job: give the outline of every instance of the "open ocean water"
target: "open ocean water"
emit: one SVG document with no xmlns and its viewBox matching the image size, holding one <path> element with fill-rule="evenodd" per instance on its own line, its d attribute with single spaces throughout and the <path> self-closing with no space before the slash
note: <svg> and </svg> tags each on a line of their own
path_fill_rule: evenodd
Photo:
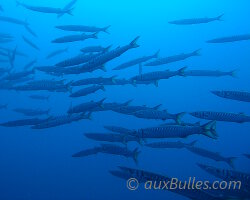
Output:
<svg viewBox="0 0 250 200">
<path fill-rule="evenodd" d="M 143 183 L 134 191 L 127 189 L 127 181 L 112 175 L 111 171 L 119 171 L 120 166 L 143 170 L 167 177 L 174 177 L 184 181 L 194 176 L 197 180 L 223 180 L 198 167 L 198 163 L 221 169 L 243 172 L 248 181 L 242 183 L 244 188 L 233 197 L 237 199 L 250 199 L 250 161 L 246 154 L 250 154 L 249 143 L 250 135 L 250 28 L 249 24 L 250 14 L 249 10 L 250 4 L 249 0 L 220 0 L 200 1 L 196 0 L 156 1 L 109 0 L 73 1 L 69 8 L 64 8 L 71 0 L 58 1 L 40 0 L 35 1 L 21 0 L 18 4 L 13 0 L 0 0 L 0 7 L 0 173 L 0 200 L 60 200 L 141 199 L 145 200 L 158 199 L 228 199 L 232 197 L 226 192 L 218 196 L 212 195 L 207 198 L 196 195 L 192 198 L 188 195 L 162 190 L 146 190 Z M 183 138 L 174 128 L 166 133 L 166 137 L 154 138 L 143 138 L 145 128 L 158 127 L 149 133 L 157 137 L 159 127 L 164 123 L 172 123 L 164 126 L 176 128 L 185 127 L 184 132 L 196 127 L 206 133 L 202 126 L 210 121 L 216 121 L 216 138 L 210 138 L 198 133 Z M 81 48 L 98 46 L 107 47 L 111 45 L 110 49 L 98 52 L 88 52 L 84 55 L 93 57 L 76 65 L 59 67 L 55 64 L 78 55 L 84 56 Z M 196 140 L 195 146 L 180 148 L 149 148 L 145 144 L 162 141 L 189 144 Z M 120 142 L 90 140 L 84 133 L 115 134 L 122 136 Z M 210 91 L 244 91 L 246 99 L 242 101 L 219 97 Z M 154 55 L 159 50 L 159 56 L 142 63 L 140 68 L 139 63 L 121 70 L 113 70 L 116 66 L 144 56 Z M 69 97 L 75 92 L 96 85 L 104 85 L 105 91 L 99 90 L 77 98 Z M 98 33 L 96 38 L 69 42 L 64 38 L 62 43 L 51 42 L 65 36 L 80 36 Z M 103 126 L 114 126 L 134 130 L 133 135 L 109 131 Z M 158 119 L 160 114 L 184 113 L 176 125 L 173 119 Z M 90 31 L 65 31 L 55 27 L 68 25 L 83 26 Z M 175 61 L 147 67 L 147 63 L 157 60 L 176 55 Z M 165 70 L 176 71 L 184 67 L 183 71 L 167 78 L 155 77 Z M 139 113 L 143 117 L 138 117 L 138 111 L 119 113 L 120 110 L 126 110 L 129 106 L 144 106 L 145 110 Z M 2 123 L 33 118 L 32 124 L 18 125 L 14 122 L 10 128 Z M 73 87 L 74 81 L 99 78 L 99 82 Z M 218 152 L 223 158 L 234 157 L 232 167 L 225 162 L 217 161 L 214 152 Z M 220 116 L 207 113 L 198 118 L 188 114 L 202 111 L 223 112 Z M 91 102 L 76 114 L 69 112 L 71 108 L 86 102 Z M 90 72 L 82 71 L 72 74 L 62 70 L 79 68 L 87 66 Z M 72 157 L 75 153 L 90 149 L 93 155 L 78 157 Z M 127 153 L 137 148 L 140 152 L 136 162 Z M 77 121 L 69 119 L 82 114 L 91 115 L 91 119 L 84 119 Z M 233 41 L 225 42 L 225 38 L 218 43 L 211 43 L 206 41 L 229 36 Z M 198 147 L 208 151 L 202 154 L 191 152 L 188 148 Z M 182 60 L 183 55 L 199 50 L 198 54 Z M 120 104 L 115 108 L 104 109 L 110 102 Z M 111 85 L 102 83 L 101 77 L 110 78 Z M 225 119 L 228 113 L 235 113 L 234 118 L 228 117 L 234 122 L 229 122 Z M 200 70 L 198 76 L 190 76 L 190 70 Z M 50 53 L 63 50 L 50 59 L 46 58 Z M 136 42 L 137 46 L 129 46 L 131 41 L 140 35 Z M 100 30 L 89 30 L 89 29 L 108 27 L 107 32 Z M 97 105 L 91 105 L 92 101 L 97 102 L 105 98 L 104 102 Z M 126 85 L 119 85 L 119 79 L 128 81 Z M 139 175 L 128 174 L 128 177 L 140 179 Z M 39 70 L 43 67 L 48 67 L 51 73 Z M 44 13 L 49 12 L 66 12 L 59 18 L 57 13 Z M 34 64 L 25 69 L 25 65 L 35 60 Z M 132 138 L 137 141 L 125 143 L 127 138 Z M 211 22 L 202 23 L 200 21 L 213 18 Z M 106 149 L 99 144 L 113 145 Z M 169 134 L 178 134 L 173 138 L 168 138 Z M 125 46 L 130 48 L 119 54 Z M 35 124 L 34 119 L 44 120 Z M 154 181 L 155 176 L 145 178 Z M 177 20 L 181 24 L 169 23 Z M 46 114 L 37 112 L 49 110 Z M 207 114 L 210 120 L 203 119 Z M 157 75 L 148 73 L 158 71 Z M 132 100 L 128 105 L 122 103 Z M 222 14 L 222 18 L 214 19 Z M 187 21 L 192 24 L 183 25 Z M 159 108 L 152 108 L 160 104 Z M 212 191 L 205 191 L 210 195 Z M 235 180 L 240 180 L 236 175 Z M 181 123 L 193 123 L 187 125 Z"/>
</svg>

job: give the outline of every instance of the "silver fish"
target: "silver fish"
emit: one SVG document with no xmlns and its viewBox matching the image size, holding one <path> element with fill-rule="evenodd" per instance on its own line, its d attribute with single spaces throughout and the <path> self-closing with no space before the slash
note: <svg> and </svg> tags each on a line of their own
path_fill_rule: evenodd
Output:
<svg viewBox="0 0 250 200">
<path fill-rule="evenodd" d="M 86 112 L 90 112 L 97 107 L 102 107 L 103 101 L 104 103 L 105 98 L 97 102 L 92 101 L 80 104 L 80 105 L 73 107 L 71 106 L 68 111 L 68 114 L 79 113 Z"/>
<path fill-rule="evenodd" d="M 84 88 L 75 92 L 70 95 L 70 97 L 79 97 L 86 96 L 90 94 L 94 93 L 99 90 L 101 90 L 105 91 L 105 90 L 104 86 L 100 85 L 95 85 L 93 86 L 89 86 L 91 87 Z"/>
<path fill-rule="evenodd" d="M 186 126 L 176 125 L 172 125 L 161 127 L 156 127 L 140 129 L 138 131 L 138 137 L 143 139 L 150 138 L 185 138 L 191 135 L 204 135 L 213 139 L 217 139 L 216 127 L 216 123 L 215 120 L 201 126 Z"/>
<path fill-rule="evenodd" d="M 95 34 L 88 35 L 84 34 L 76 35 L 71 35 L 58 38 L 52 41 L 52 43 L 66 43 L 79 41 L 83 41 L 91 38 L 95 39 L 99 38 L 97 37 L 97 33 L 93 33 Z"/>
<path fill-rule="evenodd" d="M 154 58 L 158 58 L 159 51 L 157 51 L 154 55 L 148 56 L 146 56 L 132 60 L 128 62 L 122 64 L 114 68 L 113 70 L 120 70 L 128 68 L 132 66 L 140 64 L 148 61 Z"/>
<path fill-rule="evenodd" d="M 245 102 L 250 102 L 250 94 L 249 92 L 237 91 L 210 91 L 214 94 L 220 97 L 228 99 L 240 101 Z"/>
<path fill-rule="evenodd" d="M 104 53 L 108 51 L 109 51 L 109 50 L 111 47 L 111 45 L 107 47 L 97 46 L 92 46 L 86 47 L 81 49 L 80 51 L 84 53 Z"/>
<path fill-rule="evenodd" d="M 108 33 L 107 31 L 110 26 L 104 27 L 105 28 L 100 28 L 92 26 L 75 25 L 65 25 L 63 26 L 56 26 L 57 29 L 60 29 L 66 31 L 84 32 L 90 32 L 94 33 L 103 32 Z"/>
<path fill-rule="evenodd" d="M 177 55 L 172 56 L 163 58 L 160 58 L 155 61 L 150 62 L 145 64 L 145 66 L 156 66 L 163 65 L 179 61 L 181 61 L 194 56 L 198 56 L 201 54 L 199 53 L 201 49 L 199 49 L 195 51 L 190 53 L 184 53 Z"/>
<path fill-rule="evenodd" d="M 68 52 L 68 48 L 64 48 L 66 49 L 61 49 L 54 51 L 49 54 L 47 54 L 49 55 L 45 58 L 50 59 L 59 55 L 63 53 Z"/>
<path fill-rule="evenodd" d="M 224 157 L 219 154 L 220 153 L 210 151 L 206 149 L 193 146 L 187 146 L 186 149 L 193 153 L 194 153 L 203 157 L 209 158 L 216 161 L 221 161 L 225 162 L 230 166 L 233 168 L 234 168 L 234 163 L 235 157 Z"/>
<path fill-rule="evenodd" d="M 81 113 L 81 114 L 72 115 L 68 115 L 52 117 L 48 120 L 42 123 L 35 125 L 30 128 L 35 129 L 47 129 L 49 128 L 56 127 L 72 123 L 73 122 L 79 121 L 85 119 L 91 119 L 91 114 L 90 112 L 87 116 L 85 113 Z"/>
<path fill-rule="evenodd" d="M 237 114 L 233 113 L 219 112 L 205 111 L 201 111 L 199 112 L 194 112 L 190 113 L 192 116 L 203 119 L 219 121 L 233 122 L 242 123 L 246 122 L 250 122 L 250 116 L 247 116 L 242 113 Z"/>
<path fill-rule="evenodd" d="M 241 34 L 243 35 L 238 35 L 225 37 L 217 38 L 216 39 L 208 40 L 207 43 L 223 43 L 236 42 L 241 41 L 250 40 L 250 34 Z"/>
<path fill-rule="evenodd" d="M 59 14 L 63 14 L 68 13 L 66 14 L 72 15 L 72 9 L 62 10 L 64 9 L 58 8 L 47 7 L 37 6 L 33 6 L 22 3 L 18 1 L 16 1 L 17 6 L 21 6 L 27 9 L 32 11 L 44 13 Z"/>
<path fill-rule="evenodd" d="M 217 70 L 188 70 L 184 72 L 184 76 L 199 76 L 214 77 L 218 77 L 227 76 L 236 77 L 236 70 L 231 71 L 227 72 L 225 72 Z"/>
<path fill-rule="evenodd" d="M 185 19 L 177 20 L 168 22 L 171 24 L 180 25 L 186 25 L 201 24 L 207 23 L 215 21 L 222 21 L 221 18 L 222 18 L 224 14 L 220 15 L 216 17 L 208 18 L 209 17 L 201 18 Z"/>
<path fill-rule="evenodd" d="M 40 51 L 39 47 L 35 44 L 29 40 L 29 39 L 24 36 L 22 36 L 23 39 L 28 45 L 37 50 Z"/>
</svg>

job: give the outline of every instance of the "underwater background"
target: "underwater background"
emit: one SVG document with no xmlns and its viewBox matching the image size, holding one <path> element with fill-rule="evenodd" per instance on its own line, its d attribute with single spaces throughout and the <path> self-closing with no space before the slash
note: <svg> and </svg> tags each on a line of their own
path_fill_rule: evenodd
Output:
<svg viewBox="0 0 250 200">
<path fill-rule="evenodd" d="M 24 65 L 37 58 L 36 66 L 51 66 L 58 62 L 79 54 L 79 49 L 89 46 L 100 45 L 105 46 L 112 45 L 112 49 L 125 45 L 132 41 L 136 36 L 140 36 L 138 43 L 140 47 L 129 51 L 105 65 L 107 72 L 99 70 L 89 73 L 59 77 L 54 77 L 38 71 L 34 74 L 36 79 L 64 79 L 68 82 L 86 78 L 90 78 L 103 76 L 108 77 L 116 75 L 120 78 L 130 78 L 139 74 L 138 66 L 119 71 L 112 71 L 114 67 L 129 60 L 146 55 L 151 55 L 160 50 L 160 58 L 187 52 L 191 52 L 200 49 L 200 56 L 190 58 L 182 61 L 154 67 L 143 67 L 143 73 L 165 70 L 177 70 L 183 67 L 189 69 L 230 71 L 237 70 L 236 77 L 227 76 L 223 77 L 185 77 L 177 76 L 167 80 L 160 80 L 158 88 L 154 84 L 146 85 L 125 85 L 105 86 L 106 91 L 101 91 L 84 97 L 73 99 L 69 97 L 69 93 L 0 90 L 0 104 L 8 104 L 8 108 L 0 111 L 0 123 L 23 118 L 23 115 L 11 111 L 16 108 L 50 109 L 50 116 L 64 115 L 70 106 L 93 100 L 98 101 L 106 97 L 105 102 L 125 102 L 133 99 L 131 105 L 145 105 L 153 107 L 159 104 L 170 113 L 190 112 L 207 110 L 212 111 L 250 114 L 250 102 L 233 101 L 217 97 L 210 92 L 214 90 L 225 90 L 250 91 L 250 41 L 219 44 L 210 44 L 205 41 L 218 37 L 250 33 L 249 21 L 250 17 L 250 2 L 246 0 L 199 1 L 195 0 L 158 1 L 107 0 L 77 1 L 74 7 L 73 16 L 65 15 L 58 19 L 56 15 L 33 12 L 16 5 L 15 1 L 6 1 L 0 0 L 0 4 L 4 9 L 0 16 L 7 16 L 27 21 L 38 36 L 34 38 L 21 26 L 0 22 L 1 32 L 10 33 L 14 38 L 13 42 L 0 45 L 10 49 L 16 48 L 29 56 L 27 57 L 16 57 L 14 71 L 21 71 Z M 72 154 L 98 145 L 98 142 L 87 139 L 83 134 L 91 132 L 108 132 L 102 126 L 109 125 L 124 127 L 130 129 L 137 129 L 156 126 L 165 122 L 158 120 L 139 119 L 133 116 L 120 114 L 112 111 L 92 112 L 92 119 L 43 130 L 35 130 L 28 127 L 0 127 L 0 199 L 6 200 L 41 199 L 79 200 L 116 199 L 186 199 L 185 197 L 166 191 L 146 191 L 142 189 L 135 191 L 131 191 L 126 188 L 126 182 L 113 176 L 109 172 L 119 166 L 125 166 L 143 169 L 182 179 L 187 179 L 191 177 L 208 180 L 215 178 L 201 169 L 195 164 L 199 162 L 221 168 L 231 169 L 226 163 L 214 161 L 194 154 L 184 149 L 155 149 L 147 148 L 134 142 L 128 143 L 128 149 L 139 148 L 141 152 L 138 158 L 138 165 L 131 159 L 113 155 L 99 154 L 83 158 L 72 158 Z M 169 139 L 169 141 L 180 141 L 187 143 L 197 140 L 196 145 L 214 152 L 220 152 L 224 157 L 236 156 L 235 169 L 249 174 L 250 160 L 242 155 L 249 152 L 250 127 L 248 123 L 239 123 L 217 122 L 217 132 L 219 136 L 217 140 L 195 135 L 184 139 Z M 71 33 L 56 29 L 55 26 L 73 24 L 102 27 L 110 26 L 108 33 L 99 33 L 96 40 L 92 39 L 78 42 L 62 44 L 52 44 L 51 40 Z M 222 20 L 204 24 L 185 26 L 179 26 L 167 23 L 172 20 L 203 17 L 214 17 L 224 14 Z M 41 0 L 33 1 L 21 1 L 30 5 L 40 5 L 54 7 L 64 7 L 69 1 L 58 1 Z M 45 58 L 51 51 L 65 48 L 69 47 L 69 51 L 49 60 Z M 41 94 L 50 96 L 49 101 L 35 101 L 29 98 L 30 94 Z M 182 121 L 193 123 L 198 121 L 204 124 L 207 120 L 198 119 L 186 114 Z M 27 37 L 39 47 L 40 51 L 34 50 L 23 41 L 22 36 Z M 0 63 L 2 68 L 9 63 Z"/>
</svg>

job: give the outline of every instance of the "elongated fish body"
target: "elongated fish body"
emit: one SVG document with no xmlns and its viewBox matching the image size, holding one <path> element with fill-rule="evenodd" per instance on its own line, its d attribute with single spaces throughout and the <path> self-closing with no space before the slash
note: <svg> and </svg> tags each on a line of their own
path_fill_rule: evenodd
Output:
<svg viewBox="0 0 250 200">
<path fill-rule="evenodd" d="M 15 80 L 23 78 L 28 76 L 34 74 L 34 70 L 30 71 L 26 71 L 14 73 L 7 74 L 9 75 L 5 77 L 5 80 L 11 80 L 9 81 L 14 80 Z"/>
<path fill-rule="evenodd" d="M 239 123 L 250 122 L 250 116 L 247 116 L 242 113 L 238 114 L 233 113 L 219 112 L 203 111 L 199 111 L 201 112 L 194 112 L 190 113 L 192 116 L 203 119 L 219 121 L 234 122 Z"/>
<path fill-rule="evenodd" d="M 32 85 L 38 85 L 53 86 L 62 85 L 64 84 L 64 80 L 58 80 L 60 81 L 52 80 L 48 80 L 44 79 L 46 80 L 38 80 L 32 81 L 27 84 Z"/>
<path fill-rule="evenodd" d="M 103 27 L 105 28 L 100 28 L 92 26 L 75 25 L 74 25 L 66 25 L 62 26 L 56 26 L 57 29 L 60 29 L 66 31 L 84 32 L 89 32 L 93 33 L 102 32 L 106 32 L 107 34 L 107 29 L 111 26 Z"/>
<path fill-rule="evenodd" d="M 186 149 L 193 153 L 194 153 L 203 157 L 209 158 L 216 161 L 221 161 L 226 162 L 229 166 L 233 167 L 233 161 L 234 157 L 229 157 L 227 158 L 220 155 L 219 153 L 210 151 L 206 149 L 201 148 L 193 146 L 187 146 Z"/>
<path fill-rule="evenodd" d="M 29 33 L 35 37 L 37 37 L 37 34 L 29 27 L 31 26 L 26 25 L 25 28 Z"/>
<path fill-rule="evenodd" d="M 76 86 L 89 85 L 93 84 L 106 85 L 110 83 L 111 82 L 116 82 L 114 75 L 113 77 L 107 78 L 100 77 L 96 78 L 88 78 L 76 81 L 71 84 L 72 86 Z"/>
<path fill-rule="evenodd" d="M 12 87 L 13 90 L 20 91 L 42 91 L 59 92 L 67 92 L 71 91 L 71 89 L 70 84 L 62 85 L 54 85 L 48 84 L 44 83 L 46 84 L 36 84 L 32 85 L 32 84 L 23 85 Z"/>
<path fill-rule="evenodd" d="M 70 97 L 79 97 L 84 96 L 97 92 L 98 90 L 102 90 L 105 91 L 105 90 L 104 86 L 99 85 L 95 85 L 90 87 L 84 88 L 78 91 L 71 94 Z"/>
<path fill-rule="evenodd" d="M 19 5 L 29 10 L 31 10 L 37 12 L 45 13 L 54 14 L 69 13 L 69 10 L 66 10 L 66 11 L 59 8 L 46 7 L 38 6 L 33 6 L 22 3 L 21 3 L 18 1 L 16 1 L 17 6 L 19 6 Z"/>
<path fill-rule="evenodd" d="M 92 54 L 88 55 L 80 54 L 80 55 L 73 57 L 69 59 L 67 59 L 56 64 L 56 66 L 61 67 L 65 67 L 77 65 L 85 63 L 91 60 L 92 59 L 93 59 L 100 55 L 101 54 Z"/>
<path fill-rule="evenodd" d="M 0 46 L 0 50 L 4 51 L 4 53 L 3 51 L 4 55 L 8 56 L 9 52 L 12 52 L 13 50 L 7 48 L 1 47 Z M 17 56 L 28 57 L 27 55 L 22 52 L 21 52 L 16 49 L 15 53 Z M 0 53 L 1 55 L 1 51 Z"/>
<path fill-rule="evenodd" d="M 97 39 L 97 34 L 95 33 L 96 34 L 86 35 L 87 34 L 73 35 L 66 36 L 59 38 L 58 38 L 52 41 L 52 43 L 67 43 L 71 42 L 82 41 L 92 38 Z"/>
<path fill-rule="evenodd" d="M 30 95 L 29 98 L 37 100 L 47 100 L 47 102 L 50 96 L 36 95 Z"/>
<path fill-rule="evenodd" d="M 90 47 L 85 47 L 81 49 L 81 52 L 86 53 L 103 53 L 108 51 L 111 47 L 111 46 L 106 47 L 98 46 L 88 46 Z"/>
<path fill-rule="evenodd" d="M 107 111 L 115 109 L 118 109 L 119 107 L 128 106 L 130 104 L 131 100 L 129 101 L 128 101 L 124 103 L 114 103 L 116 102 L 110 103 L 104 103 L 103 102 L 102 107 L 97 107 L 92 110 L 93 111 Z"/>
<path fill-rule="evenodd" d="M 24 66 L 24 70 L 27 70 L 33 66 L 37 61 L 36 59 L 35 59 L 31 61 Z"/>
<path fill-rule="evenodd" d="M 52 52 L 45 58 L 50 59 L 64 53 L 68 51 L 68 48 L 64 48 L 66 49 L 60 49 Z"/>
<path fill-rule="evenodd" d="M 72 8 L 77 1 L 78 0 L 73 0 L 71 1 L 61 10 L 65 11 L 65 12 L 59 13 L 57 17 L 59 18 L 63 16 L 67 10 L 68 11 L 72 10 Z"/>
<path fill-rule="evenodd" d="M 134 80 L 120 79 L 114 79 L 110 81 L 103 82 L 102 85 L 128 85 L 129 84 L 134 85 L 136 84 L 132 81 Z"/>
<path fill-rule="evenodd" d="M 27 38 L 24 36 L 22 36 L 23 39 L 28 45 L 37 50 L 40 51 L 39 47 L 32 42 Z"/>
<path fill-rule="evenodd" d="M 121 134 L 135 136 L 136 134 L 136 130 L 131 130 L 126 128 L 115 126 L 104 126 L 104 128 L 110 131 Z"/>
<path fill-rule="evenodd" d="M 206 41 L 208 42 L 206 43 L 225 43 L 236 42 L 241 41 L 250 40 L 250 34 L 243 34 L 245 35 L 240 35 L 225 37 L 218 38 Z"/>
<path fill-rule="evenodd" d="M 177 71 L 170 71 L 168 70 L 164 71 L 160 71 L 152 72 L 144 74 L 139 75 L 132 78 L 131 79 L 131 80 L 136 81 L 145 81 L 143 82 L 151 81 L 149 82 L 157 81 L 162 79 L 166 79 L 170 78 L 174 76 L 183 76 L 185 71 L 186 67 L 184 67 Z"/>
<path fill-rule="evenodd" d="M 90 139 L 97 141 L 106 142 L 112 142 L 112 143 L 114 142 L 127 144 L 128 142 L 139 141 L 137 137 L 128 135 L 117 134 L 107 133 L 86 133 L 85 136 Z"/>
<path fill-rule="evenodd" d="M 163 183 L 167 183 L 171 183 L 172 179 L 166 176 L 159 174 L 143 170 L 125 167 L 119 167 L 119 170 L 114 170 L 109 172 L 112 174 L 112 175 L 123 179 L 127 181 L 128 180 L 132 177 L 136 179 L 139 183 L 145 183 L 151 180 L 153 184 L 160 187 L 159 184 L 163 188 L 164 185 Z M 173 190 L 169 190 L 169 184 L 167 186 L 167 188 L 164 188 L 165 189 L 172 192 L 183 196 L 193 200 L 223 200 L 223 197 L 218 197 L 211 195 L 206 191 L 197 189 L 191 189 L 184 185 L 183 182 L 180 182 L 180 186 Z M 195 181 L 194 184 L 196 184 Z"/>
<path fill-rule="evenodd" d="M 101 147 L 94 147 L 96 148 L 87 149 L 79 152 L 72 155 L 72 157 L 85 157 L 93 155 L 100 153 Z"/>
<path fill-rule="evenodd" d="M 24 77 L 14 80 L 9 81 L 14 85 L 27 82 L 33 80 L 33 77 L 27 76 L 25 77 Z"/>
<path fill-rule="evenodd" d="M 117 112 L 122 114 L 126 114 L 131 115 L 134 113 L 139 111 L 142 110 L 151 109 L 145 106 L 124 106 L 122 107 L 117 107 L 112 109 L 112 111 Z"/>
<path fill-rule="evenodd" d="M 194 123 L 187 123 L 183 122 L 179 123 L 179 124 L 175 122 L 176 123 L 166 123 L 159 125 L 161 126 L 165 127 L 164 126 L 174 125 L 189 126 L 200 126 L 200 122 Z"/>
<path fill-rule="evenodd" d="M 199 167 L 204 170 L 208 173 L 211 174 L 216 177 L 226 181 L 230 181 L 234 180 L 236 181 L 240 181 L 242 182 L 241 185 L 242 188 L 246 188 L 248 191 L 249 193 L 250 187 L 250 175 L 249 173 L 245 173 L 233 170 L 222 169 L 206 165 L 202 164 L 198 164 Z"/>
<path fill-rule="evenodd" d="M 97 102 L 92 101 L 80 104 L 80 105 L 73 107 L 72 107 L 68 110 L 68 114 L 78 113 L 89 112 L 90 112 L 97 107 L 102 107 L 102 105 L 105 99 L 103 99 Z"/>
<path fill-rule="evenodd" d="M 180 122 L 181 117 L 186 113 L 172 114 L 168 113 L 166 110 L 162 111 L 157 110 L 153 109 L 145 109 L 147 110 L 143 110 L 137 111 L 131 114 L 139 118 L 150 119 L 156 119 L 156 120 L 158 119 L 163 120 L 172 119 L 176 121 L 177 123 L 181 123 Z"/>
<path fill-rule="evenodd" d="M 140 47 L 136 43 L 139 38 L 140 37 L 136 37 L 131 43 L 125 46 L 117 48 L 111 51 L 106 52 L 95 58 L 83 65 L 82 64 L 82 68 L 94 68 L 102 66 L 106 63 L 120 56 L 129 50 L 135 48 Z"/>
<path fill-rule="evenodd" d="M 114 70 L 118 70 L 125 69 L 132 66 L 146 62 L 154 58 L 158 58 L 159 51 L 157 52 L 153 55 L 149 56 L 146 56 L 132 60 L 128 62 L 122 64 L 113 69 Z"/>
<path fill-rule="evenodd" d="M 85 119 L 90 119 L 90 115 L 85 115 L 85 113 L 81 114 L 75 115 L 69 115 L 53 117 L 52 118 L 48 120 L 43 123 L 41 123 L 31 127 L 33 129 L 45 129 L 60 126 L 67 124 Z"/>
<path fill-rule="evenodd" d="M 211 18 L 205 17 L 206 18 L 201 18 L 185 19 L 172 21 L 168 22 L 171 24 L 180 25 L 187 25 L 202 24 L 211 22 L 216 21 L 220 21 L 222 16 L 224 15 L 221 15 L 216 17 Z"/>
<path fill-rule="evenodd" d="M 25 21 L 20 20 L 15 18 L 3 16 L 0 16 L 0 21 L 1 21 L 14 24 L 25 26 L 26 26 L 30 25 Z"/>
<path fill-rule="evenodd" d="M 3 123 L 0 124 L 0 126 L 8 127 L 12 127 L 27 126 L 36 125 L 44 122 L 48 119 L 44 119 L 32 118 L 33 119 L 29 119 L 19 120 L 11 121 Z"/>
<path fill-rule="evenodd" d="M 0 105 L 0 110 L 5 109 L 7 109 L 8 105 L 6 104 L 2 105 L 1 103 Z"/>
<path fill-rule="evenodd" d="M 62 74 L 75 74 L 90 73 L 92 72 L 100 69 L 101 70 L 106 71 L 106 69 L 102 66 L 94 66 L 94 67 L 90 65 L 86 65 L 82 66 L 79 66 L 67 68 L 64 68 L 57 70 L 57 73 L 64 75 Z"/>
<path fill-rule="evenodd" d="M 140 152 L 137 148 L 133 151 L 131 151 L 125 147 L 117 146 L 119 145 L 107 144 L 102 144 L 101 147 L 101 152 L 103 153 L 117 155 L 123 156 L 127 158 L 133 158 L 136 163 L 137 163 L 137 159 Z"/>
<path fill-rule="evenodd" d="M 24 114 L 24 115 L 32 117 L 32 116 L 47 115 L 48 115 L 50 110 L 41 110 L 25 109 L 21 109 L 17 108 L 17 109 L 12 110 L 18 113 Z"/>
<path fill-rule="evenodd" d="M 240 101 L 245 102 L 250 102 L 250 94 L 249 92 L 233 91 L 212 91 L 212 93 L 220 97 L 228 99 Z"/>
<path fill-rule="evenodd" d="M 145 146 L 152 148 L 158 148 L 162 149 L 163 147 L 163 149 L 168 148 L 181 149 L 189 146 L 193 146 L 196 142 L 197 141 L 192 142 L 189 144 L 183 143 L 179 141 L 177 142 L 156 142 L 145 144 Z"/>
<path fill-rule="evenodd" d="M 214 121 L 213 121 L 201 126 L 185 126 L 173 125 L 162 127 L 145 128 L 143 129 L 138 130 L 138 137 L 143 138 L 141 139 L 148 138 L 185 138 L 191 135 L 204 135 L 211 138 L 216 139 L 217 137 L 217 135 L 215 131 L 215 126 L 216 122 Z"/>
<path fill-rule="evenodd" d="M 217 70 L 188 70 L 184 72 L 184 76 L 199 76 L 212 77 L 216 77 L 229 76 L 234 77 L 235 75 L 235 71 L 224 72 Z"/>
<path fill-rule="evenodd" d="M 145 66 L 156 66 L 163 65 L 179 61 L 181 61 L 194 56 L 198 56 L 200 55 L 199 53 L 200 49 L 197 50 L 191 53 L 185 53 L 181 54 L 168 57 L 164 58 L 160 58 L 156 60 L 145 64 Z"/>
</svg>

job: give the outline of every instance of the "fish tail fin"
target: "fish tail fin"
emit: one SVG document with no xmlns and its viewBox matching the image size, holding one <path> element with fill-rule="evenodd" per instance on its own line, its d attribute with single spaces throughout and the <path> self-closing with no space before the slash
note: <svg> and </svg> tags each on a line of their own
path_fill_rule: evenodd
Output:
<svg viewBox="0 0 250 200">
<path fill-rule="evenodd" d="M 203 130 L 203 134 L 208 137 L 213 139 L 217 139 L 218 136 L 216 132 L 216 121 L 211 121 L 207 123 L 202 126 Z"/>
<path fill-rule="evenodd" d="M 105 98 L 104 98 L 98 102 L 102 107 L 103 102 L 107 99 Z"/>
<path fill-rule="evenodd" d="M 116 76 L 112 76 L 111 79 L 112 83 L 116 84 L 116 79 L 114 79 L 118 76 L 114 75 Z"/>
<path fill-rule="evenodd" d="M 92 112 L 89 112 L 87 115 L 87 119 L 92 120 Z"/>
<path fill-rule="evenodd" d="M 237 74 L 237 70 L 234 70 L 229 73 L 230 75 L 231 76 L 235 78 L 238 78 Z"/>
<path fill-rule="evenodd" d="M 201 53 L 201 48 L 196 50 L 192 53 L 193 55 L 194 56 L 200 56 L 201 55 L 200 51 Z"/>
<path fill-rule="evenodd" d="M 96 32 L 93 34 L 93 38 L 98 39 L 98 32 Z"/>
<path fill-rule="evenodd" d="M 107 70 L 103 64 L 100 68 L 102 71 L 107 72 Z"/>
<path fill-rule="evenodd" d="M 134 100 L 132 99 L 130 100 L 126 101 L 128 102 L 123 103 L 123 106 L 127 106 L 131 104 L 130 103 Z"/>
<path fill-rule="evenodd" d="M 101 87 L 101 90 L 106 91 L 105 86 L 103 84 Z"/>
<path fill-rule="evenodd" d="M 73 12 L 74 8 L 71 8 L 67 10 L 66 9 L 66 13 L 69 15 L 73 16 Z M 58 17 L 59 17 L 59 16 L 58 15 Z"/>
<path fill-rule="evenodd" d="M 228 165 L 230 165 L 234 170 L 235 166 L 234 162 L 236 158 L 236 157 L 229 157 L 227 161 Z"/>
<path fill-rule="evenodd" d="M 110 25 L 108 26 L 107 26 L 103 28 L 103 32 L 108 33 L 106 34 L 110 34 L 108 31 L 108 29 L 112 26 Z"/>
<path fill-rule="evenodd" d="M 181 112 L 181 113 L 176 114 L 176 119 L 175 120 L 177 124 L 181 124 L 181 119 L 186 113 L 185 112 Z"/>
<path fill-rule="evenodd" d="M 154 55 L 153 57 L 156 58 L 160 57 L 159 56 L 160 50 L 158 50 Z"/>
<path fill-rule="evenodd" d="M 194 146 L 197 142 L 197 140 L 193 141 L 190 143 L 185 145 L 188 146 Z"/>
<path fill-rule="evenodd" d="M 104 52 L 107 52 L 111 49 L 112 45 L 107 46 L 104 50 Z"/>
<path fill-rule="evenodd" d="M 156 110 L 157 110 L 163 105 L 161 104 L 158 105 L 154 107 L 152 108 Z"/>
<path fill-rule="evenodd" d="M 187 68 L 188 67 L 184 67 L 178 70 L 180 76 L 185 76 L 185 71 Z"/>
<path fill-rule="evenodd" d="M 132 42 L 131 40 L 130 46 L 131 44 L 132 48 L 136 48 L 140 46 L 137 44 L 137 42 L 140 37 L 141 36 L 137 36 Z"/>
<path fill-rule="evenodd" d="M 225 15 L 223 14 L 219 15 L 217 18 L 216 16 L 216 20 L 221 21 L 225 21 L 221 18 Z"/>
<path fill-rule="evenodd" d="M 133 160 L 134 160 L 137 165 L 138 163 L 138 157 L 141 152 L 140 150 L 139 152 L 137 147 L 133 152 Z"/>
</svg>

